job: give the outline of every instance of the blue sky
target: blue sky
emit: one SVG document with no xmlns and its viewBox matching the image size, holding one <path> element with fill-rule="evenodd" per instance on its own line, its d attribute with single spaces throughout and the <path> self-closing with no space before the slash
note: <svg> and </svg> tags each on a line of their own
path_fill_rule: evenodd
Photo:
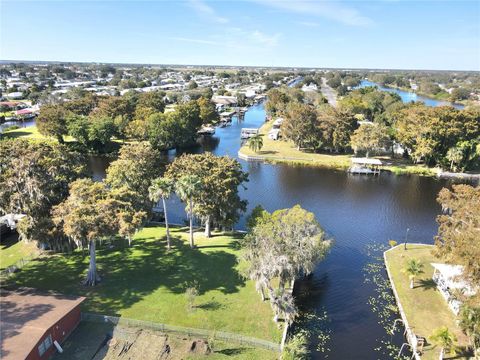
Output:
<svg viewBox="0 0 480 360">
<path fill-rule="evenodd" d="M 0 0 L 0 59 L 114 62 L 126 63 L 241 65 L 317 67 L 480 70 L 480 1 L 412 1 L 400 0 L 350 1 L 260 0 L 226 1 L 189 0 L 181 1 L 46 1 Z"/>
</svg>

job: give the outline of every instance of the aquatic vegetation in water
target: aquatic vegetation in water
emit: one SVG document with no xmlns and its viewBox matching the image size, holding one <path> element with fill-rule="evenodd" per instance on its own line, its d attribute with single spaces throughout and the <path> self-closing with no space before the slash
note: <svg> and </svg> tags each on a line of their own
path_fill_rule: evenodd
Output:
<svg viewBox="0 0 480 360">
<path fill-rule="evenodd" d="M 301 314 L 295 323 L 295 328 L 294 333 L 301 332 L 305 334 L 309 340 L 309 343 L 314 342 L 318 344 L 315 350 L 323 354 L 326 359 L 331 350 L 329 346 L 332 332 L 329 326 L 330 320 L 326 311 L 323 310 L 312 313 L 301 313 Z"/>
<path fill-rule="evenodd" d="M 383 258 L 383 252 L 388 250 L 388 246 L 382 244 L 374 243 L 366 246 L 366 253 L 370 261 L 363 267 L 364 278 L 364 282 L 368 284 L 372 284 L 374 288 L 374 295 L 370 296 L 367 302 L 371 309 L 378 319 L 378 324 L 382 326 L 385 330 L 386 334 L 382 339 L 377 339 L 379 346 L 374 349 L 383 355 L 393 359 L 403 360 L 410 358 L 405 356 L 398 356 L 400 348 L 394 343 L 393 339 L 395 335 L 399 335 L 404 327 L 394 325 L 394 321 L 400 317 L 396 303 L 389 280 L 386 274 Z"/>
</svg>

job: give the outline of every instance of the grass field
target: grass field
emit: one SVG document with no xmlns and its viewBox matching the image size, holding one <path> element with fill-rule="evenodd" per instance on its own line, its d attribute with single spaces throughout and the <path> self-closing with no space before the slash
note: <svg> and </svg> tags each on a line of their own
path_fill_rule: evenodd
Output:
<svg viewBox="0 0 480 360">
<path fill-rule="evenodd" d="M 4 132 L 4 136 L 10 138 L 22 138 L 38 140 L 53 140 L 53 138 L 49 139 L 51 138 L 46 137 L 39 133 L 38 129 L 35 125 L 30 127 L 20 128 L 12 130 L 6 131 Z"/>
<path fill-rule="evenodd" d="M 241 235 L 229 236 L 216 234 L 210 239 L 205 239 L 201 233 L 196 234 L 197 249 L 191 249 L 188 245 L 185 229 L 176 228 L 172 230 L 174 248 L 170 252 L 166 252 L 164 227 L 152 226 L 145 228 L 137 234 L 130 249 L 124 241 L 119 240 L 111 243 L 104 243 L 97 251 L 97 264 L 103 281 L 95 287 L 86 287 L 82 285 L 88 264 L 87 252 L 77 251 L 67 255 L 61 254 L 43 256 L 31 262 L 10 278 L 9 282 L 22 286 L 59 291 L 63 293 L 87 296 L 83 311 L 119 316 L 136 319 L 182 326 L 232 332 L 272 341 L 279 342 L 281 337 L 281 331 L 272 320 L 273 315 L 269 302 L 262 302 L 254 287 L 254 282 L 244 280 L 237 271 L 238 241 Z M 187 311 L 187 301 L 185 289 L 194 285 L 198 288 L 199 294 L 195 301 L 194 311 Z"/>
<path fill-rule="evenodd" d="M 409 323 L 416 335 L 426 337 L 427 341 L 434 329 L 443 326 L 447 326 L 458 338 L 459 345 L 463 346 L 467 345 L 467 339 L 455 322 L 455 316 L 450 310 L 445 300 L 437 289 L 435 284 L 432 279 L 433 271 L 432 262 L 442 262 L 431 254 L 432 246 L 426 245 L 409 244 L 406 252 L 401 245 L 386 253 L 388 267 L 390 271 L 402 305 Z M 420 260 L 424 265 L 424 274 L 420 275 L 415 281 L 414 289 L 409 289 L 409 277 L 401 271 L 406 265 L 407 260 L 412 258 Z M 421 359 L 431 360 L 439 358 L 440 349 L 432 344 L 424 348 L 425 352 Z M 459 359 L 466 358 L 459 353 L 455 358 Z"/>
<path fill-rule="evenodd" d="M 18 241 L 18 237 L 12 234 L 9 235 L 2 235 L 0 245 L 0 271 L 12 265 L 16 264 L 19 260 L 29 258 L 36 256 L 39 252 L 34 243 L 26 243 L 22 241 Z"/>
<path fill-rule="evenodd" d="M 314 166 L 341 169 L 346 170 L 351 164 L 350 159 L 353 155 L 345 154 L 324 154 L 300 151 L 291 141 L 277 140 L 270 140 L 267 135 L 274 123 L 271 121 L 266 123 L 260 128 L 260 132 L 263 136 L 263 146 L 261 150 L 256 153 L 249 148 L 248 143 L 243 146 L 238 153 L 248 156 L 262 157 L 265 161 L 276 163 L 275 162 Z M 411 164 L 408 160 L 393 158 L 382 156 L 377 156 L 387 164 L 384 169 L 399 175 L 402 174 L 416 174 L 430 176 L 435 175 L 435 170 L 422 165 Z"/>
<path fill-rule="evenodd" d="M 281 162 L 301 164 L 313 166 L 326 167 L 332 168 L 345 169 L 350 166 L 350 155 L 336 155 L 322 154 L 303 152 L 297 149 L 293 143 L 289 141 L 277 140 L 270 140 L 267 135 L 272 126 L 273 122 L 271 121 L 266 123 L 260 128 L 260 132 L 263 136 L 263 146 L 261 150 L 256 153 L 249 148 L 247 144 L 242 147 L 239 152 L 245 155 L 261 157 L 270 162 Z"/>
</svg>

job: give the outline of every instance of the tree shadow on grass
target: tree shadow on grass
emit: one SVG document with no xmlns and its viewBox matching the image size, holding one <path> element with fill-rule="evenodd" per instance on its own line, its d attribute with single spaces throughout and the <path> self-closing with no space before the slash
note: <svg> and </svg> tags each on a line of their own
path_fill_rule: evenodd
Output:
<svg viewBox="0 0 480 360">
<path fill-rule="evenodd" d="M 224 305 L 217 301 L 208 301 L 208 302 L 198 305 L 196 305 L 196 308 L 204 310 L 218 310 L 225 307 Z"/>
<path fill-rule="evenodd" d="M 437 286 L 433 279 L 420 279 L 417 283 L 416 288 L 423 288 L 424 291 L 431 290 L 435 290 Z"/>
<path fill-rule="evenodd" d="M 14 245 L 19 241 L 18 234 L 15 232 L 11 232 L 5 234 L 0 237 L 1 243 L 0 241 L 0 246 L 1 250 L 5 250 Z"/>
<path fill-rule="evenodd" d="M 273 155 L 278 153 L 278 151 L 270 150 L 260 150 L 259 152 L 258 150 L 258 153 L 255 154 L 262 155 Z"/>
<path fill-rule="evenodd" d="M 159 288 L 164 287 L 174 294 L 184 294 L 186 284 L 197 283 L 199 296 L 214 289 L 225 294 L 236 293 L 246 282 L 236 270 L 237 259 L 234 254 L 221 250 L 204 252 L 199 249 L 191 249 L 187 243 L 176 237 L 174 232 L 172 239 L 173 250 L 167 251 L 164 242 L 160 243 L 152 237 L 133 240 L 133 247 L 126 246 L 124 240 L 114 241 L 114 246 L 100 245 L 97 250 L 97 264 L 102 282 L 93 288 L 81 285 L 88 267 L 88 252 L 75 251 L 71 254 L 62 254 L 40 258 L 30 263 L 9 279 L 9 284 L 15 286 L 25 286 L 71 294 L 87 296 L 83 310 L 112 315 L 130 307 Z"/>
<path fill-rule="evenodd" d="M 214 351 L 217 353 L 228 356 L 234 356 L 242 354 L 247 349 L 243 348 L 227 348 L 229 349 L 225 349 L 218 351 Z"/>
</svg>

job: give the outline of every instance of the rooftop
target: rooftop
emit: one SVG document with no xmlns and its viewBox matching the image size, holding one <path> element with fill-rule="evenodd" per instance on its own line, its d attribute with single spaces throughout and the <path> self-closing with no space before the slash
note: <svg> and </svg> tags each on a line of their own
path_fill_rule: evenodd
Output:
<svg viewBox="0 0 480 360">
<path fill-rule="evenodd" d="M 376 165 L 382 165 L 382 164 L 381 160 L 373 158 L 351 158 L 351 162 L 354 164 L 359 164 Z"/>
<path fill-rule="evenodd" d="M 0 317 L 2 321 L 2 325 L 0 330 L 2 359 L 22 359 L 26 358 L 33 348 L 41 339 L 47 330 L 73 309 L 84 301 L 84 297 L 69 296 L 53 293 L 47 293 L 41 294 L 30 288 L 21 288 L 14 291 L 2 290 L 0 293 Z"/>
</svg>

